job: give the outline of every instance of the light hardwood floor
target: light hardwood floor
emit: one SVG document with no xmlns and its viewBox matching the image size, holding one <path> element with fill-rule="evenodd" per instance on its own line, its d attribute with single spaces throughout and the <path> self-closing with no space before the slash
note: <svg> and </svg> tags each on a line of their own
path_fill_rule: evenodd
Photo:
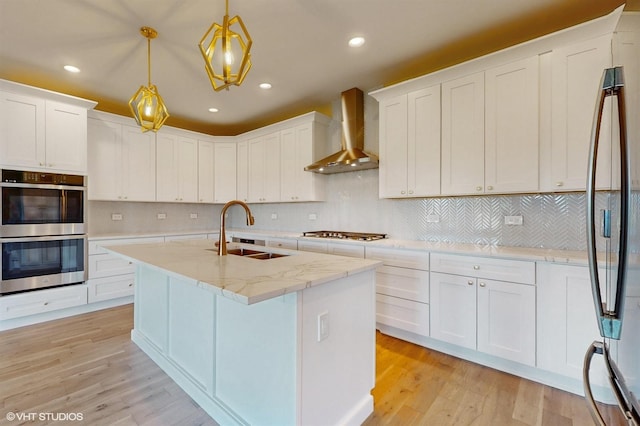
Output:
<svg viewBox="0 0 640 426">
<path fill-rule="evenodd" d="M 214 421 L 200 408 L 129 339 L 133 322 L 132 305 L 120 307 L 0 333 L 0 425 L 34 425 L 41 424 L 64 425 L 216 425 Z M 377 338 L 377 377 L 374 392 L 375 410 L 365 425 L 588 425 L 592 424 L 583 398 L 401 341 L 378 333 Z M 83 420 L 66 422 L 39 420 L 44 413 L 80 414 Z M 35 421 L 6 421 L 10 413 L 35 416 Z M 609 406 L 607 410 L 610 424 L 622 424 L 617 411 Z"/>
</svg>

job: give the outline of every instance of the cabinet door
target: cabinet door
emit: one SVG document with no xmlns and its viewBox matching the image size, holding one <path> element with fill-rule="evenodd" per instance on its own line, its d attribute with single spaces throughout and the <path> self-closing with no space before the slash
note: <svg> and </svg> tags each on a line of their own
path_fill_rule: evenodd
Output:
<svg viewBox="0 0 640 426">
<path fill-rule="evenodd" d="M 476 350 L 476 278 L 431 272 L 430 277 L 430 311 L 431 337 L 454 344 Z"/>
<path fill-rule="evenodd" d="M 503 193 L 516 192 L 533 192 L 538 190 L 539 184 L 538 174 L 539 168 L 539 139 L 538 135 L 539 121 L 538 56 L 530 58 L 485 71 L 485 192 Z"/>
<path fill-rule="evenodd" d="M 280 131 L 280 147 L 281 153 L 280 157 L 281 163 L 281 200 L 286 202 L 289 201 L 296 201 L 296 197 L 302 195 L 300 191 L 302 187 L 300 180 L 303 177 L 299 170 L 303 171 L 305 164 L 299 165 L 300 147 L 296 137 L 296 129 L 292 128 Z"/>
<path fill-rule="evenodd" d="M 156 161 L 156 185 L 157 201 L 163 201 L 170 202 L 179 201 L 179 195 L 178 160 L 176 153 L 176 148 L 178 137 L 172 134 L 166 134 L 156 133 L 156 148 L 157 152 Z"/>
<path fill-rule="evenodd" d="M 198 195 L 198 140 L 185 137 L 179 137 L 176 147 L 178 172 L 178 201 L 183 202 L 196 202 Z"/>
<path fill-rule="evenodd" d="M 545 370 L 582 380 L 582 371 L 585 352 L 594 340 L 603 340 L 600 336 L 592 297 L 589 271 L 587 267 L 539 263 L 537 267 L 537 304 L 538 308 L 537 323 L 537 366 Z M 602 357 L 596 356 L 593 360 L 590 378 L 594 384 L 607 385 L 607 373 Z"/>
<path fill-rule="evenodd" d="M 205 203 L 213 203 L 214 199 L 214 143 L 210 141 L 206 141 L 198 140 L 198 147 L 198 202 Z"/>
<path fill-rule="evenodd" d="M 407 196 L 407 188 L 408 120 L 407 95 L 403 95 L 383 101 L 379 105 L 380 156 L 379 173 L 379 197 L 384 198 L 394 198 Z"/>
<path fill-rule="evenodd" d="M 276 132 L 265 136 L 265 150 L 266 154 L 265 159 L 266 162 L 264 170 L 266 172 L 264 176 L 265 184 L 263 190 L 264 201 L 269 202 L 276 202 L 280 201 L 281 187 L 281 182 L 280 173 L 281 169 L 280 158 L 280 132 Z"/>
<path fill-rule="evenodd" d="M 45 166 L 45 101 L 37 98 L 9 93 L 0 92 L 0 163 L 9 167 L 20 167 L 18 166 L 41 168 Z"/>
<path fill-rule="evenodd" d="M 482 352 L 525 364 L 534 366 L 536 357 L 535 346 L 536 337 L 535 310 L 535 286 L 480 279 L 478 283 L 477 296 L 478 304 L 477 333 L 477 349 Z"/>
<path fill-rule="evenodd" d="M 151 132 L 143 133 L 138 127 L 122 125 L 122 148 L 123 188 L 122 186 L 123 199 L 130 201 L 156 201 L 156 142 L 155 135 Z"/>
<path fill-rule="evenodd" d="M 238 142 L 237 149 L 237 157 L 236 192 L 237 199 L 247 202 L 249 198 L 248 191 L 249 170 L 248 155 L 248 149 L 249 145 L 248 141 Z"/>
<path fill-rule="evenodd" d="M 247 184 L 247 198 L 248 202 L 261 202 L 265 201 L 264 190 L 266 178 L 266 151 L 267 147 L 263 137 L 249 139 L 247 147 L 247 171 L 248 175 Z"/>
<path fill-rule="evenodd" d="M 483 193 L 484 189 L 484 73 L 479 73 L 451 81 L 442 84 L 442 160 L 441 191 L 443 195 L 459 195 Z"/>
<path fill-rule="evenodd" d="M 87 169 L 87 109 L 50 101 L 46 101 L 46 131 L 45 135 L 46 145 L 45 159 L 47 167 L 58 170 L 82 173 L 86 173 Z"/>
<path fill-rule="evenodd" d="M 590 136 L 599 83 L 604 69 L 612 65 L 611 36 L 607 35 L 556 50 L 552 54 L 552 109 L 551 182 L 552 188 L 546 189 L 556 191 L 585 190 Z M 597 182 L 605 188 L 610 184 L 610 164 L 611 158 L 609 154 L 611 143 L 610 97 L 608 98 L 601 130 L 601 153 L 599 158 Z"/>
<path fill-rule="evenodd" d="M 419 197 L 440 195 L 441 163 L 441 103 L 440 84 L 426 89 L 410 93 L 408 99 L 407 189 L 407 195 L 411 197 Z"/>
<path fill-rule="evenodd" d="M 236 142 L 228 142 L 220 143 L 216 142 L 214 145 L 214 199 L 216 203 L 225 203 L 236 198 L 237 178 L 237 171 Z M 246 166 L 245 169 L 244 179 L 245 185 L 245 194 L 244 201 L 246 201 Z M 246 150 L 245 151 L 245 167 L 246 165 Z M 243 146 L 246 148 L 246 142 Z"/>
<path fill-rule="evenodd" d="M 275 202 L 280 200 L 280 135 L 278 131 L 270 134 L 249 140 L 248 145 L 248 202 Z"/>
<path fill-rule="evenodd" d="M 88 200 L 120 200 L 123 196 L 122 188 L 123 184 L 122 139 L 122 125 L 93 118 L 88 118 L 88 167 L 89 171 L 88 188 Z"/>
</svg>

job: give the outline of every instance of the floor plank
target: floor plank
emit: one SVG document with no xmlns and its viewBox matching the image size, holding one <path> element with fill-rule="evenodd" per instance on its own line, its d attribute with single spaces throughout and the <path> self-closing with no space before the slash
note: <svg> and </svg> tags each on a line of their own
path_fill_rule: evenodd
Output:
<svg viewBox="0 0 640 426">
<path fill-rule="evenodd" d="M 46 425 L 77 424 L 129 426 L 150 425 L 217 425 L 214 421 L 129 339 L 134 317 L 132 305 L 119 307 L 27 327 L 0 332 L 0 425 Z M 483 426 L 507 425 L 520 426 L 527 425 L 572 426 L 593 424 L 583 398 L 377 333 L 376 387 L 373 391 L 375 409 L 364 425 L 464 425 Z M 83 422 L 36 421 L 8 422 L 5 416 L 9 413 L 82 413 Z M 616 408 L 603 406 L 610 425 L 624 424 Z"/>
</svg>

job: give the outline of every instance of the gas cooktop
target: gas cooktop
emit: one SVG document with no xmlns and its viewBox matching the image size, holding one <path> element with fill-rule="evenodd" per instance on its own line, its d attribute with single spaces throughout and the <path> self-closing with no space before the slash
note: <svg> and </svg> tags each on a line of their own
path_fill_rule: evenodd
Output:
<svg viewBox="0 0 640 426">
<path fill-rule="evenodd" d="M 386 238 L 386 234 L 370 233 L 345 232 L 339 231 L 326 231 L 311 231 L 303 233 L 303 237 L 327 238 L 336 239 L 343 239 L 363 241 L 370 241 L 382 239 Z"/>
</svg>

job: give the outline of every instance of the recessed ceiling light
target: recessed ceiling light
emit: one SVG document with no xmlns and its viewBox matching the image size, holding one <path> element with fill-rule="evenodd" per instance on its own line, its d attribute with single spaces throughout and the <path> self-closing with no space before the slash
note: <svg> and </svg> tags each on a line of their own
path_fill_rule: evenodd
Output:
<svg viewBox="0 0 640 426">
<path fill-rule="evenodd" d="M 358 47 L 362 46 L 365 42 L 365 41 L 364 37 L 358 36 L 350 39 L 348 43 L 350 47 Z"/>
<path fill-rule="evenodd" d="M 269 83 L 262 83 L 258 86 L 262 89 L 266 89 L 265 90 L 272 88 L 272 85 Z"/>
<path fill-rule="evenodd" d="M 214 113 L 219 111 L 219 109 L 212 107 L 213 108 L 209 108 L 208 111 Z"/>
<path fill-rule="evenodd" d="M 73 73 L 79 73 L 80 71 L 80 69 L 72 65 L 65 65 L 64 68 L 67 71 Z"/>
</svg>

